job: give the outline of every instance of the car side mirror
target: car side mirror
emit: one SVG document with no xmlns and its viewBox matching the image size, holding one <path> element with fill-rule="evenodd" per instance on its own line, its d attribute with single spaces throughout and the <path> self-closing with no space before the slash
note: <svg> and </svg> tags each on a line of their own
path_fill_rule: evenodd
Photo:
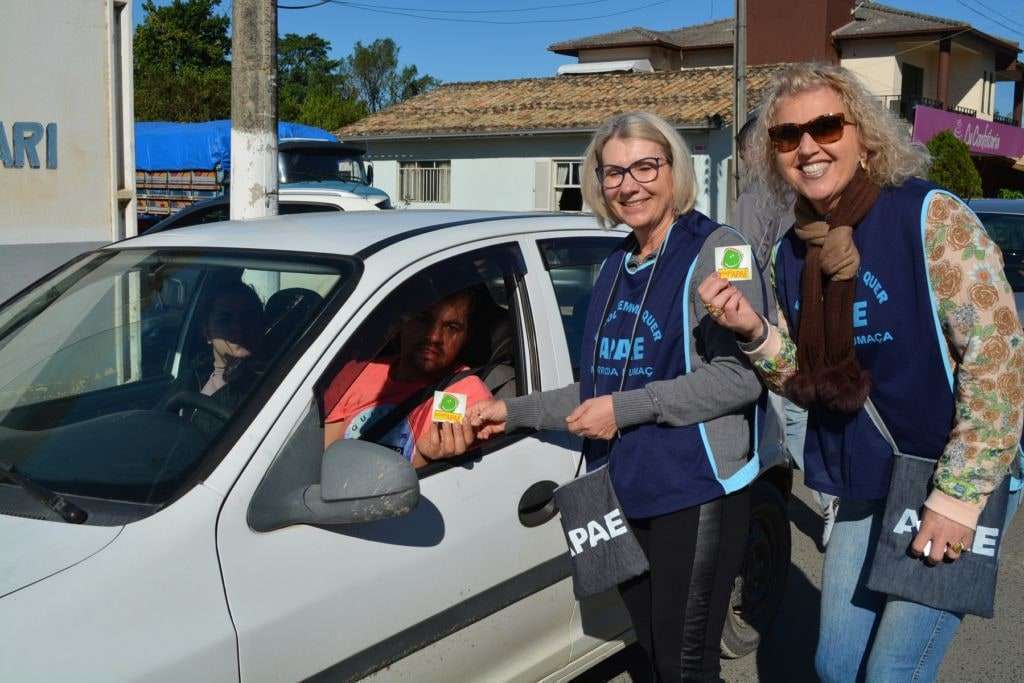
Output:
<svg viewBox="0 0 1024 683">
<path fill-rule="evenodd" d="M 388 448 L 369 442 L 342 439 L 330 445 L 319 461 L 319 482 L 314 469 L 307 468 L 307 474 L 289 467 L 287 458 L 282 461 L 281 471 L 272 470 L 257 491 L 248 512 L 248 521 L 251 528 L 260 533 L 298 524 L 329 525 L 355 524 L 402 516 L 413 510 L 419 502 L 419 481 L 416 471 L 405 457 Z M 322 436 L 315 432 L 316 439 L 296 440 L 296 450 L 313 456 L 309 449 L 321 450 Z M 308 464 L 315 468 L 317 462 L 313 461 Z"/>
<path fill-rule="evenodd" d="M 374 177 L 374 170 L 372 164 L 367 164 L 366 168 L 367 180 L 368 185 L 373 185 Z"/>
<path fill-rule="evenodd" d="M 320 524 L 348 524 L 374 521 L 406 515 L 415 508 L 419 500 L 419 479 L 411 463 L 403 456 L 388 448 L 372 443 L 359 440 L 340 439 L 326 449 L 322 463 L 320 484 L 311 486 L 305 491 L 304 502 Z"/>
</svg>

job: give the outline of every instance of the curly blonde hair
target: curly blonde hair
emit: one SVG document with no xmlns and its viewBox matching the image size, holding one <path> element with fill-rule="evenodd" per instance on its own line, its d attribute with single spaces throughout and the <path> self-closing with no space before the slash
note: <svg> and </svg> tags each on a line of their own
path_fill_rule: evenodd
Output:
<svg viewBox="0 0 1024 683">
<path fill-rule="evenodd" d="M 602 188 L 597 176 L 597 169 L 601 164 L 601 153 L 605 144 L 612 138 L 627 139 L 645 139 L 659 144 L 670 159 L 673 184 L 673 197 L 676 213 L 682 214 L 692 210 L 696 199 L 697 189 L 692 157 L 688 147 L 678 132 L 662 118 L 646 112 L 629 112 L 617 115 L 602 124 L 594 134 L 586 151 L 581 171 L 581 190 L 584 201 L 594 214 L 602 227 L 609 228 L 619 223 L 606 202 Z"/>
<path fill-rule="evenodd" d="M 822 87 L 830 88 L 840 97 L 849 120 L 857 124 L 861 143 L 867 151 L 866 172 L 869 179 L 881 186 L 898 186 L 911 177 L 924 174 L 930 162 L 929 154 L 922 144 L 910 141 L 908 128 L 877 100 L 873 97 L 852 72 L 842 67 L 817 63 L 792 64 L 775 76 L 762 103 L 761 112 L 751 136 L 749 161 L 753 175 L 764 180 L 773 199 L 778 203 L 787 203 L 793 192 L 777 168 L 775 151 L 768 135 L 768 129 L 777 123 L 776 110 L 781 99 Z"/>
</svg>

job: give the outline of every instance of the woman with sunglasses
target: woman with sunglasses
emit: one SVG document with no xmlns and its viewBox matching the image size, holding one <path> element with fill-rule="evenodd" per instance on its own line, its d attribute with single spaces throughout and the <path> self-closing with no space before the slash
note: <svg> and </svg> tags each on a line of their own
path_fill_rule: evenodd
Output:
<svg viewBox="0 0 1024 683">
<path fill-rule="evenodd" d="M 739 351 L 733 333 L 718 326 L 699 302 L 695 286 L 714 269 L 715 249 L 750 250 L 738 232 L 715 223 L 693 208 L 697 188 L 690 153 L 677 132 L 663 120 L 647 113 L 621 114 L 602 125 L 591 141 L 583 164 L 582 191 L 586 202 L 606 228 L 621 222 L 633 231 L 606 259 L 592 291 L 582 338 L 580 383 L 515 399 L 479 402 L 468 414 L 481 437 L 519 428 L 566 429 L 585 438 L 584 447 L 589 470 L 607 462 L 619 503 L 649 561 L 650 571 L 618 586 L 641 644 L 659 681 L 718 680 L 721 636 L 733 582 L 743 558 L 749 517 L 749 484 L 757 472 L 746 466 L 751 454 L 751 407 L 763 391 L 755 372 Z M 748 276 L 736 286 L 755 302 L 765 293 L 758 268 L 747 262 Z"/>
<path fill-rule="evenodd" d="M 233 411 L 249 392 L 257 376 L 253 356 L 262 338 L 264 329 L 264 307 L 259 295 L 251 286 L 232 276 L 226 275 L 210 282 L 207 288 L 208 298 L 200 304 L 196 319 L 200 321 L 202 332 L 208 351 L 201 354 L 192 365 L 192 372 L 185 377 L 186 388 L 210 397 L 218 404 Z M 196 410 L 191 417 L 192 424 L 205 433 L 212 434 L 224 426 L 224 422 L 206 411 Z"/>
<path fill-rule="evenodd" d="M 816 669 L 823 681 L 933 680 L 963 616 L 869 590 L 865 585 L 890 485 L 893 452 L 863 407 L 869 397 L 901 451 L 937 460 L 932 488 L 908 551 L 932 563 L 954 562 L 971 547 L 976 523 L 987 497 L 1008 473 L 1021 435 L 1024 340 L 998 250 L 974 216 L 958 198 L 914 176 L 926 170 L 927 154 L 845 68 L 802 63 L 785 69 L 776 79 L 763 104 L 764 116 L 754 134 L 755 168 L 779 201 L 796 194 L 796 222 L 778 244 L 773 272 L 780 309 L 777 328 L 752 309 L 742 292 L 712 275 L 700 285 L 701 298 L 723 326 L 733 330 L 768 386 L 810 410 L 804 455 L 806 485 L 840 498 L 837 520 L 825 556 Z"/>
</svg>

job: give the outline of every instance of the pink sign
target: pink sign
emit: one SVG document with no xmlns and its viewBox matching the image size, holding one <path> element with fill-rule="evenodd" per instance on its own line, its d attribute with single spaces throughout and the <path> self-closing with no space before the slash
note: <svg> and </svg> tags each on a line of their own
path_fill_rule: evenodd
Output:
<svg viewBox="0 0 1024 683">
<path fill-rule="evenodd" d="M 1016 158 L 1024 157 L 1024 129 L 1004 124 L 992 122 L 966 115 L 918 105 L 915 110 L 913 139 L 925 143 L 941 131 L 949 130 L 975 153 Z"/>
</svg>

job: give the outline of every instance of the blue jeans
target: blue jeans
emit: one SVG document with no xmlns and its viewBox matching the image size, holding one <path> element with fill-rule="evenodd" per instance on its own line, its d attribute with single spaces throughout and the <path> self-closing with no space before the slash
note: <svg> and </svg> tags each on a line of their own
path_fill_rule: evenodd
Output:
<svg viewBox="0 0 1024 683">
<path fill-rule="evenodd" d="M 825 683 L 934 681 L 937 677 L 942 660 L 960 625 L 962 615 L 943 611 L 868 590 L 866 586 L 873 549 L 878 539 L 885 501 L 860 501 L 841 499 L 837 519 L 825 556 L 822 587 L 821 620 L 815 667 L 820 678 Z"/>
</svg>

